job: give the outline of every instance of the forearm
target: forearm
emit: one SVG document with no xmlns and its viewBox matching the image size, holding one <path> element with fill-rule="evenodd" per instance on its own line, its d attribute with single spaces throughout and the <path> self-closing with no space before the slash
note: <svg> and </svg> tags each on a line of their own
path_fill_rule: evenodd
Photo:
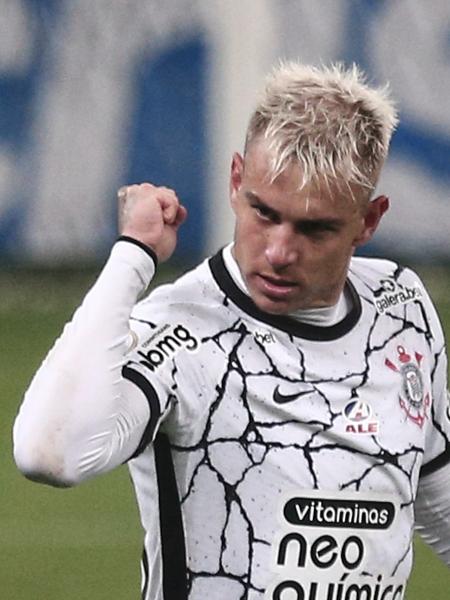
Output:
<svg viewBox="0 0 450 600">
<path fill-rule="evenodd" d="M 154 272 L 154 264 L 150 256 L 133 244 L 123 241 L 116 244 L 105 267 L 94 285 L 37 372 L 26 394 L 14 427 L 14 455 L 19 468 L 30 478 L 56 485 L 72 485 L 89 477 L 112 468 L 127 459 L 136 449 L 149 417 L 148 405 L 142 393 L 131 383 L 122 378 L 122 370 L 129 342 L 129 316 L 138 297 L 146 288 Z"/>
<path fill-rule="evenodd" d="M 417 531 L 421 536 L 434 550 L 449 567 L 450 564 L 450 463 L 421 479 L 416 502 L 416 517 Z"/>
</svg>

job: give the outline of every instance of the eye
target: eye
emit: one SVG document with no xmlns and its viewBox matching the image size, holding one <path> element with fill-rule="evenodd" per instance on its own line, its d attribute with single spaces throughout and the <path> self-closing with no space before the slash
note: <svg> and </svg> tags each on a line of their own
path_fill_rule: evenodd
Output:
<svg viewBox="0 0 450 600">
<path fill-rule="evenodd" d="M 278 218 L 276 213 L 265 205 L 258 203 L 252 203 L 252 207 L 260 218 L 267 221 L 276 222 Z"/>
<path fill-rule="evenodd" d="M 299 223 L 297 228 L 298 232 L 309 237 L 316 239 L 321 239 L 325 237 L 329 234 L 333 234 L 337 231 L 337 227 L 334 224 L 320 221 L 307 221 Z"/>
</svg>

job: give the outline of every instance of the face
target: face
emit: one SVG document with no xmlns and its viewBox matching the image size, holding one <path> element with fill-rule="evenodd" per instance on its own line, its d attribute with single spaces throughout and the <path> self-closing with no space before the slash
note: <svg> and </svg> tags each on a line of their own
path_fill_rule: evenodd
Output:
<svg viewBox="0 0 450 600">
<path fill-rule="evenodd" d="M 230 184 L 231 202 L 236 218 L 234 246 L 233 253 L 253 301 L 263 311 L 274 314 L 287 314 L 296 310 L 330 306 L 336 303 L 344 286 L 350 259 L 356 247 L 368 241 L 371 237 L 388 205 L 388 199 L 382 196 L 370 202 L 361 200 L 355 202 L 350 196 L 346 198 L 311 186 L 299 190 L 300 178 L 299 166 L 293 164 L 271 183 L 268 176 L 270 155 L 264 141 L 254 141 L 247 150 L 245 159 L 236 153 L 233 158 Z"/>
</svg>

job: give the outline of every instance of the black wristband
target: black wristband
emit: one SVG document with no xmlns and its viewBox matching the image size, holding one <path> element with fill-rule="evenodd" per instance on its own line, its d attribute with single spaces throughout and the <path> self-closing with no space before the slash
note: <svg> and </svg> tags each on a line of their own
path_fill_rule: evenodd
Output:
<svg viewBox="0 0 450 600">
<path fill-rule="evenodd" d="M 155 251 L 150 247 L 138 240 L 129 236 L 121 235 L 116 241 L 124 241 L 132 243 L 136 245 L 147 253 L 152 259 L 154 263 L 156 269 L 158 265 L 158 258 Z"/>
</svg>

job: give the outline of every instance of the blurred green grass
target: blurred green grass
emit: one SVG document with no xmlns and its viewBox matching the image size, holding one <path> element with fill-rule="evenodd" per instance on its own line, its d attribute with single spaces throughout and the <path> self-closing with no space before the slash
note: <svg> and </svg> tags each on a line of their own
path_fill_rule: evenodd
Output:
<svg viewBox="0 0 450 600">
<path fill-rule="evenodd" d="M 139 561 L 142 543 L 142 533 L 133 491 L 126 466 L 72 490 L 57 490 L 28 482 L 17 471 L 13 463 L 11 451 L 11 427 L 22 396 L 35 370 L 95 277 L 94 272 L 48 272 L 11 270 L 0 272 L 0 407 L 0 448 L 3 459 L 0 471 L 1 498 L 0 509 L 1 557 L 0 564 L 0 600 L 128 600 L 139 599 Z M 449 600 L 450 572 L 420 540 L 416 540 L 416 561 L 407 596 L 408 600 Z M 449 339 L 450 335 L 450 270 L 442 268 L 421 271 L 437 304 Z M 170 278 L 170 273 L 163 273 L 161 280 Z"/>
</svg>

